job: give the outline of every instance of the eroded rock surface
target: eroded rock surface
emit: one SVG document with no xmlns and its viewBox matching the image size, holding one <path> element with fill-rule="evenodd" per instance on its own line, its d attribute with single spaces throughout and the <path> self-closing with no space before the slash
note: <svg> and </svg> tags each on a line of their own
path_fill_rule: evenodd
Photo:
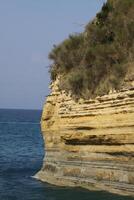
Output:
<svg viewBox="0 0 134 200">
<path fill-rule="evenodd" d="M 58 185 L 75 186 L 79 186 L 91 189 L 96 189 L 105 190 L 121 194 L 134 195 L 134 87 L 132 82 L 131 86 L 123 89 L 117 92 L 114 91 L 107 95 L 91 100 L 80 100 L 77 103 L 73 101 L 70 95 L 66 95 L 65 92 L 59 92 L 56 82 L 52 86 L 52 93 L 47 98 L 43 111 L 41 122 L 41 126 L 45 144 L 45 156 L 43 166 L 40 172 L 36 173 L 36 177 L 43 181 Z"/>
</svg>

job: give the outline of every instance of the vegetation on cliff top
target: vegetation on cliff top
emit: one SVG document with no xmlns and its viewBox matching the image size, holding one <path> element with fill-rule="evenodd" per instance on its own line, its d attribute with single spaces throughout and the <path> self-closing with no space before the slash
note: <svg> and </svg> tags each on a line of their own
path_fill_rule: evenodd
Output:
<svg viewBox="0 0 134 200">
<path fill-rule="evenodd" d="M 129 66 L 134 66 L 129 64 L 134 61 L 134 0 L 108 0 L 103 6 L 101 11 L 97 14 L 95 19 L 87 24 L 83 33 L 71 35 L 64 41 L 60 45 L 55 45 L 48 57 L 54 62 L 50 67 L 50 71 L 52 80 L 56 80 L 56 77 L 60 75 L 60 83 L 59 85 L 60 89 L 64 89 L 66 91 L 70 91 L 77 98 L 81 97 L 86 98 L 93 97 L 107 93 L 112 89 L 119 89 L 128 71 Z"/>
</svg>

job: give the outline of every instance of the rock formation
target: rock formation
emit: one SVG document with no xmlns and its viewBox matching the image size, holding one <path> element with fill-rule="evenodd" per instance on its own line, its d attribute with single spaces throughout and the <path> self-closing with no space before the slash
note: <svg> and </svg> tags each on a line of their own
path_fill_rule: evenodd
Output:
<svg viewBox="0 0 134 200">
<path fill-rule="evenodd" d="M 130 82 L 127 87 L 125 87 L 119 91 L 112 91 L 108 94 L 94 99 L 85 100 L 81 99 L 77 102 L 74 101 L 68 93 L 68 95 L 63 91 L 58 91 L 58 81 L 52 84 L 52 92 L 47 98 L 43 111 L 41 122 L 41 125 L 43 136 L 45 143 L 45 156 L 42 169 L 36 175 L 37 178 L 43 181 L 58 185 L 71 186 L 79 186 L 90 189 L 105 190 L 119 194 L 134 195 L 134 80 L 126 80 L 126 82 Z"/>
</svg>

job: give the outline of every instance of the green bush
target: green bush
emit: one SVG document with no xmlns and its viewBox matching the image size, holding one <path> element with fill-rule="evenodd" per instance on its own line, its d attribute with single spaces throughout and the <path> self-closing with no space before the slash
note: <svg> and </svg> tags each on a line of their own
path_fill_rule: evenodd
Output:
<svg viewBox="0 0 134 200">
<path fill-rule="evenodd" d="M 52 80 L 55 80 L 58 75 L 61 77 L 60 82 L 60 88 L 67 91 L 71 91 L 73 96 L 77 98 L 83 97 L 84 98 L 94 97 L 98 95 L 102 95 L 109 92 L 112 88 L 119 89 L 127 73 L 128 69 L 129 63 L 134 61 L 134 0 L 108 0 L 103 6 L 101 11 L 97 14 L 95 19 L 87 25 L 83 33 L 71 35 L 59 45 L 55 45 L 49 55 L 49 59 L 53 60 L 53 64 L 50 67 L 50 71 Z"/>
<path fill-rule="evenodd" d="M 104 25 L 106 20 L 107 20 L 109 14 L 112 10 L 113 9 L 112 5 L 109 1 L 106 3 L 104 3 L 102 8 L 101 12 L 96 15 L 97 19 L 97 24 L 101 26 L 103 26 Z"/>
</svg>

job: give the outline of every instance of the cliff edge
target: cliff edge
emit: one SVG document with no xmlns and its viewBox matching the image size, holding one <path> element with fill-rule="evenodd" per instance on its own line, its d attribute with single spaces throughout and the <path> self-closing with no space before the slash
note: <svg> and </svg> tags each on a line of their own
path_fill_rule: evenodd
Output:
<svg viewBox="0 0 134 200">
<path fill-rule="evenodd" d="M 89 22 L 82 33 L 71 35 L 59 45 L 55 45 L 49 55 L 49 58 L 53 61 L 50 70 L 52 83 L 51 88 L 51 94 L 47 97 L 45 105 L 43 110 L 41 122 L 41 127 L 45 144 L 45 156 L 42 169 L 36 174 L 36 178 L 56 185 L 75 186 L 79 186 L 90 189 L 106 190 L 112 192 L 127 195 L 134 195 L 134 0 L 108 0 L 104 4 L 101 10 L 96 16 L 94 20 Z"/>
<path fill-rule="evenodd" d="M 81 99 L 77 102 L 74 101 L 68 93 L 68 95 L 63 91 L 59 91 L 58 86 L 58 80 L 52 84 L 52 92 L 47 98 L 43 111 L 41 122 L 41 127 L 45 144 L 45 156 L 42 169 L 36 174 L 36 178 L 37 178 L 43 181 L 58 185 L 69 186 L 79 186 L 90 189 L 106 190 L 111 192 L 128 195 L 134 195 L 134 81 L 130 81 L 129 87 L 124 88 L 119 91 L 112 91 L 108 94 L 94 99 L 85 100 Z"/>
</svg>

